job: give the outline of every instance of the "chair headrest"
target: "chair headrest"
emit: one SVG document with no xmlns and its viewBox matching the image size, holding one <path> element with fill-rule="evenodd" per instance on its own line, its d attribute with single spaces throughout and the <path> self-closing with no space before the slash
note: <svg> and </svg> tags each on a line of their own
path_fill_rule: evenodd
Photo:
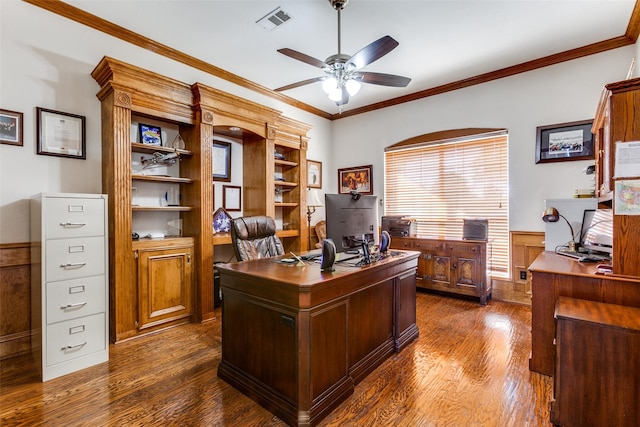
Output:
<svg viewBox="0 0 640 427">
<path fill-rule="evenodd" d="M 268 216 L 251 216 L 238 218 L 232 220 L 232 225 L 238 239 L 245 240 L 251 240 L 275 235 L 276 231 L 276 227 L 274 219 Z"/>
</svg>

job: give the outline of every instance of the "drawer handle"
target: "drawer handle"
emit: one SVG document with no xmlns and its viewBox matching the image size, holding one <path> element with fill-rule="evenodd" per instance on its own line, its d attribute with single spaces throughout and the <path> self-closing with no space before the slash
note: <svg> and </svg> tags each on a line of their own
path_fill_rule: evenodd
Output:
<svg viewBox="0 0 640 427">
<path fill-rule="evenodd" d="M 87 304 L 87 302 L 79 302 L 81 303 L 68 304 L 65 306 L 61 306 L 61 310 L 65 310 L 69 309 L 78 308 L 83 306 Z"/>
<path fill-rule="evenodd" d="M 78 222 L 78 223 L 73 222 L 69 222 L 63 223 L 61 221 L 60 226 L 65 227 L 81 227 L 86 225 L 86 223 L 82 223 Z"/>
<path fill-rule="evenodd" d="M 80 262 L 76 263 L 72 263 L 62 264 L 59 266 L 62 268 L 81 267 L 87 264 L 87 262 Z"/>
<path fill-rule="evenodd" d="M 64 347 L 61 348 L 61 351 L 73 350 L 74 349 L 80 348 L 86 345 L 87 343 L 87 341 L 84 342 L 76 345 L 68 345 Z"/>
</svg>

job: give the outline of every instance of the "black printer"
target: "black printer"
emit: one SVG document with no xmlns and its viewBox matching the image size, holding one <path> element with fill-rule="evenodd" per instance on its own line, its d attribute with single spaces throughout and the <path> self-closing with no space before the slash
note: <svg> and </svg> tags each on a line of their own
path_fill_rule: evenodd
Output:
<svg viewBox="0 0 640 427">
<path fill-rule="evenodd" d="M 416 234 L 416 224 L 414 219 L 408 218 L 404 216 L 399 215 L 397 216 L 382 216 L 382 230 L 388 232 L 390 236 L 395 237 L 414 237 Z"/>
</svg>

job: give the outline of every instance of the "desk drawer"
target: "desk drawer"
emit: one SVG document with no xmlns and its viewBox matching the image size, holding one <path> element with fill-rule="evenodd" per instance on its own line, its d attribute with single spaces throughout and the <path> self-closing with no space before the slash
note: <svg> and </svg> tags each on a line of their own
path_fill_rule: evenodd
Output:
<svg viewBox="0 0 640 427">
<path fill-rule="evenodd" d="M 47 366 L 53 365 L 106 349 L 105 322 L 105 313 L 100 313 L 94 315 L 62 322 L 47 326 L 46 343 Z"/>
<path fill-rule="evenodd" d="M 106 311 L 105 276 L 101 275 L 78 279 L 51 283 L 47 283 L 46 287 L 46 316 L 47 324 L 55 323 Z"/>
<path fill-rule="evenodd" d="M 45 239 L 68 238 L 84 236 L 103 236 L 105 224 L 104 212 L 105 199 L 62 198 L 47 198 L 47 211 L 45 228 L 46 232 Z"/>
<path fill-rule="evenodd" d="M 46 281 L 51 282 L 105 274 L 105 237 L 88 237 L 86 238 L 81 238 L 57 240 L 48 240 L 46 246 Z"/>
</svg>

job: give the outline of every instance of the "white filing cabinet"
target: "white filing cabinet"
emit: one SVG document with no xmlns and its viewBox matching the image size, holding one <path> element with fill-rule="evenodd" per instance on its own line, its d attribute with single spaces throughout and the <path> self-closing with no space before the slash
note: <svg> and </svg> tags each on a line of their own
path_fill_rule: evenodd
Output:
<svg viewBox="0 0 640 427">
<path fill-rule="evenodd" d="M 108 244 L 107 195 L 44 193 L 31 198 L 32 309 L 32 351 L 35 359 L 40 368 L 43 382 L 108 360 Z"/>
</svg>

